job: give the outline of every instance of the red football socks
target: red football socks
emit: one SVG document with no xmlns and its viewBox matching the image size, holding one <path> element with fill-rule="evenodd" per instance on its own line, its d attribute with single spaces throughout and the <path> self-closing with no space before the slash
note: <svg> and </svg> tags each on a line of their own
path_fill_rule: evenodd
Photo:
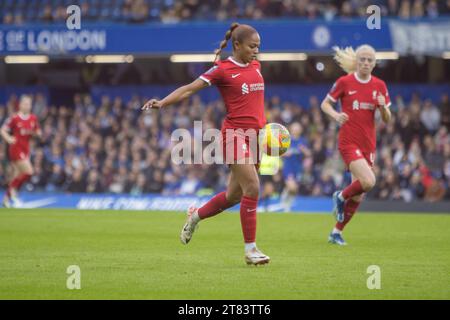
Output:
<svg viewBox="0 0 450 320">
<path fill-rule="evenodd" d="M 226 192 L 221 192 L 215 196 L 205 204 L 205 205 L 198 209 L 198 216 L 202 219 L 208 218 L 214 216 L 232 206 L 233 205 L 229 203 L 226 198 Z"/>
<path fill-rule="evenodd" d="M 8 193 L 10 193 L 10 189 L 12 189 L 19 190 L 22 185 L 31 178 L 31 175 L 27 174 L 21 174 L 10 182 L 8 190 Z"/>
<path fill-rule="evenodd" d="M 254 243 L 256 239 L 257 210 L 258 199 L 254 199 L 246 196 L 241 197 L 240 212 L 240 216 L 242 229 L 245 243 Z"/>
<path fill-rule="evenodd" d="M 342 195 L 345 200 L 361 194 L 364 193 L 364 189 L 363 189 L 361 184 L 359 180 L 356 180 L 353 182 L 342 191 Z"/>
<path fill-rule="evenodd" d="M 360 204 L 360 202 L 357 202 L 351 199 L 349 199 L 345 202 L 344 207 L 344 220 L 345 221 L 336 223 L 336 224 L 335 228 L 341 231 L 343 230 L 346 225 L 352 218 Z"/>
</svg>

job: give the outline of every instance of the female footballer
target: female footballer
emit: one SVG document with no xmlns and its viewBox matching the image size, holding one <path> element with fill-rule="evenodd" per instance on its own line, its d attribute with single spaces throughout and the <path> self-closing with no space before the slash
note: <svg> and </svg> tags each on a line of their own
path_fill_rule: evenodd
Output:
<svg viewBox="0 0 450 320">
<path fill-rule="evenodd" d="M 260 45 L 260 36 L 252 26 L 233 23 L 216 51 L 215 65 L 190 84 L 180 87 L 161 100 L 151 99 L 143 106 L 143 110 L 154 108 L 160 109 L 176 103 L 191 96 L 200 90 L 211 85 L 217 86 L 225 103 L 227 113 L 222 125 L 222 145 L 224 152 L 223 156 L 227 159 L 232 159 L 231 164 L 227 161 L 231 171 L 227 190 L 214 196 L 210 201 L 200 208 L 189 208 L 187 220 L 181 232 L 180 240 L 184 245 L 190 241 L 199 222 L 204 219 L 212 217 L 240 202 L 240 217 L 245 245 L 245 260 L 247 264 L 257 265 L 269 263 L 270 258 L 259 250 L 256 245 L 257 208 L 259 193 L 259 179 L 257 170 L 258 164 L 251 161 L 241 161 L 257 156 L 252 148 L 249 139 L 242 134 L 243 130 L 254 130 L 258 132 L 266 123 L 264 111 L 264 80 L 260 70 L 260 64 L 256 59 Z M 233 55 L 224 60 L 218 60 L 219 55 L 231 38 Z"/>
<path fill-rule="evenodd" d="M 3 199 L 3 203 L 5 207 L 9 207 L 18 201 L 17 194 L 23 184 L 30 179 L 33 173 L 33 168 L 30 159 L 30 151 L 29 142 L 32 136 L 36 135 L 40 137 L 42 135 L 37 116 L 31 113 L 32 105 L 32 99 L 29 95 L 24 95 L 20 98 L 18 114 L 8 118 L 0 130 L 0 134 L 9 146 L 8 151 L 9 159 L 11 162 L 14 174 L 12 179 L 8 185 L 6 193 Z"/>
<path fill-rule="evenodd" d="M 341 49 L 335 48 L 335 59 L 339 65 L 347 74 L 337 80 L 321 104 L 321 109 L 328 115 L 340 124 L 338 143 L 338 149 L 344 161 L 352 176 L 352 183 L 343 190 L 337 191 L 333 194 L 334 211 L 337 222 L 329 237 L 329 242 L 334 244 L 345 245 L 346 243 L 342 237 L 342 232 L 347 223 L 351 220 L 362 200 L 363 194 L 371 190 L 376 182 L 375 176 L 372 170 L 375 158 L 376 149 L 375 112 L 377 108 L 381 113 L 381 118 L 386 123 L 390 121 L 391 117 L 390 107 L 391 103 L 385 82 L 371 74 L 376 64 L 375 49 L 368 45 L 362 45 L 355 50 L 351 48 Z M 334 105 L 340 99 L 342 112 L 335 110 Z"/>
</svg>

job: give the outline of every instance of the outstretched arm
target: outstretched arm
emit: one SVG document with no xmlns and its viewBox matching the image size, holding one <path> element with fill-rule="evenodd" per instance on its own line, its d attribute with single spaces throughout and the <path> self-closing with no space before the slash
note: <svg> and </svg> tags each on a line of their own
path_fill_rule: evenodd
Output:
<svg viewBox="0 0 450 320">
<path fill-rule="evenodd" d="M 162 100 L 152 99 L 145 103 L 141 110 L 147 110 L 153 108 L 157 108 L 157 109 L 171 105 L 179 102 L 191 96 L 195 93 L 209 85 L 206 82 L 200 79 L 196 79 L 191 83 L 187 85 L 178 88 L 171 93 Z"/>
<path fill-rule="evenodd" d="M 334 102 L 327 96 L 322 102 L 321 106 L 321 110 L 341 125 L 343 125 L 349 118 L 347 114 L 342 112 L 341 113 L 337 112 L 334 108 Z"/>
</svg>

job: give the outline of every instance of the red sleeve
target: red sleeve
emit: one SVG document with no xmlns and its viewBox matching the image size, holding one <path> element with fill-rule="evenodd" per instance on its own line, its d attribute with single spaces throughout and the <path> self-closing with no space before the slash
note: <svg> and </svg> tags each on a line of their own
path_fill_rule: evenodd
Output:
<svg viewBox="0 0 450 320">
<path fill-rule="evenodd" d="M 223 76 L 224 73 L 222 68 L 217 64 L 216 64 L 200 76 L 199 78 L 204 81 L 210 85 L 217 85 L 222 80 Z"/>
<path fill-rule="evenodd" d="M 336 102 L 344 95 L 345 89 L 343 78 L 341 77 L 335 82 L 327 95 L 328 98 L 334 102 Z"/>
<path fill-rule="evenodd" d="M 391 102 L 388 90 L 386 85 L 384 81 L 382 81 L 381 89 L 381 93 L 385 98 L 386 106 L 389 108 L 391 106 Z"/>
</svg>

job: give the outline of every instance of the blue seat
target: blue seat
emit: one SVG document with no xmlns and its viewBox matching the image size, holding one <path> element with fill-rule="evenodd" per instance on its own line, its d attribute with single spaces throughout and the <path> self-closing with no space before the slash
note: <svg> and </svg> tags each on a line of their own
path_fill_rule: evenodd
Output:
<svg viewBox="0 0 450 320">
<path fill-rule="evenodd" d="M 152 18 L 156 18 L 155 19 L 159 18 L 161 12 L 159 8 L 151 8 L 149 12 L 149 16 Z"/>
<path fill-rule="evenodd" d="M 92 7 L 88 10 L 88 14 L 90 18 L 94 18 L 98 17 L 99 13 L 99 10 L 97 8 L 93 7 Z"/>
<path fill-rule="evenodd" d="M 112 10 L 112 13 L 111 17 L 112 19 L 117 21 L 121 19 L 121 9 L 118 7 L 117 7 Z"/>
<path fill-rule="evenodd" d="M 24 17 L 27 21 L 31 21 L 32 22 L 36 20 L 37 18 L 37 14 L 36 10 L 32 10 L 28 9 L 25 14 Z"/>
<path fill-rule="evenodd" d="M 100 9 L 100 17 L 104 19 L 108 20 L 108 19 L 111 15 L 112 11 L 111 9 L 107 7 L 102 7 L 104 8 Z"/>
</svg>

